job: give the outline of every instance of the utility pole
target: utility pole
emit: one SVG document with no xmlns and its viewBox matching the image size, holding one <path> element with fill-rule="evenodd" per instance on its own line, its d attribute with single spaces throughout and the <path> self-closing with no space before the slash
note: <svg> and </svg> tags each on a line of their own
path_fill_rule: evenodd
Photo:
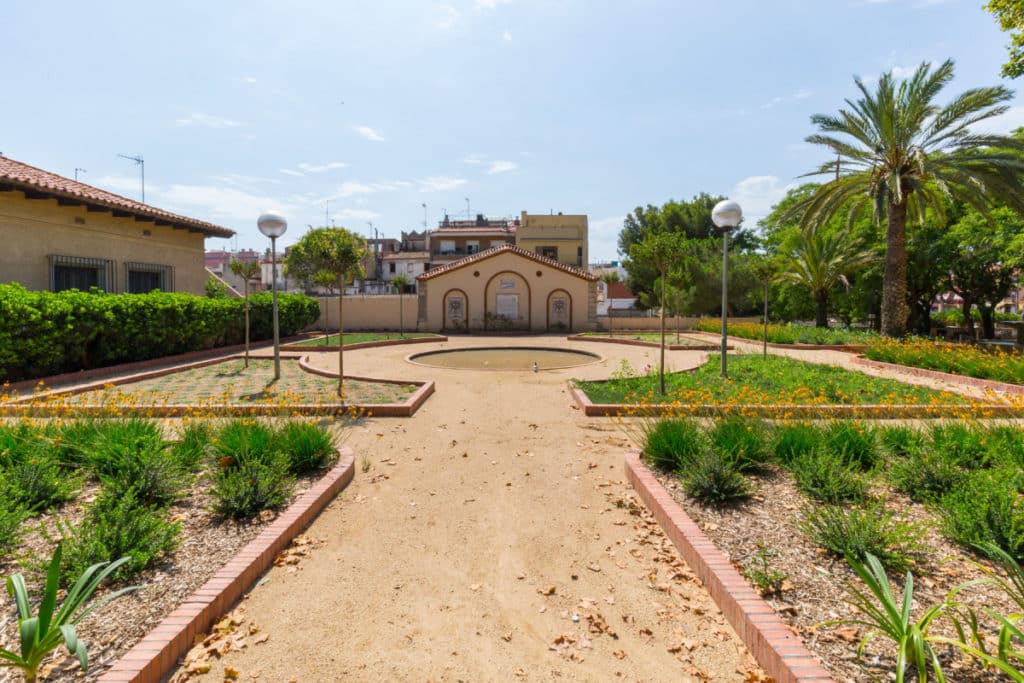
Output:
<svg viewBox="0 0 1024 683">
<path fill-rule="evenodd" d="M 145 189 L 144 160 L 143 156 L 141 155 L 132 156 L 123 154 L 118 154 L 117 156 L 133 161 L 140 167 L 141 198 L 141 202 L 145 204 Z"/>
<path fill-rule="evenodd" d="M 425 231 L 427 228 L 428 221 L 427 210 L 427 205 L 426 203 L 422 203 L 422 207 L 424 211 L 424 218 L 423 225 Z"/>
<path fill-rule="evenodd" d="M 465 199 L 467 206 L 467 219 L 471 221 L 472 217 L 470 206 L 470 200 L 467 196 Z"/>
<path fill-rule="evenodd" d="M 75 181 L 79 181 L 79 172 L 86 173 L 87 173 L 87 170 L 83 168 L 77 167 L 74 170 L 75 177 Z"/>
<path fill-rule="evenodd" d="M 325 220 L 324 227 L 330 227 L 329 211 L 329 207 L 330 199 L 325 199 Z"/>
</svg>

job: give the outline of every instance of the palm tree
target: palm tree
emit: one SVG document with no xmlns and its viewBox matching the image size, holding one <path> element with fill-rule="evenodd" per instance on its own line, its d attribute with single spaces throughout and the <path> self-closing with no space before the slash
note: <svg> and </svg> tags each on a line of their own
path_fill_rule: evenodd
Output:
<svg viewBox="0 0 1024 683">
<path fill-rule="evenodd" d="M 400 337 L 404 337 L 404 320 L 403 295 L 410 282 L 408 276 L 403 273 L 396 273 L 391 279 L 391 283 L 397 290 L 399 295 L 400 323 Z"/>
<path fill-rule="evenodd" d="M 229 263 L 229 268 L 232 273 L 243 280 L 244 295 L 245 325 L 245 354 L 244 367 L 248 368 L 249 364 L 250 332 L 249 282 L 261 274 L 261 265 L 256 261 L 240 261 L 236 259 L 232 259 Z"/>
<path fill-rule="evenodd" d="M 876 260 L 876 255 L 864 247 L 863 243 L 852 236 L 848 229 L 830 230 L 824 228 L 814 229 L 803 229 L 790 256 L 778 278 L 807 288 L 815 299 L 817 327 L 828 327 L 828 299 L 830 290 L 839 284 L 849 285 L 847 276 Z"/>
<path fill-rule="evenodd" d="M 1006 112 L 1012 92 L 1000 86 L 969 89 L 942 106 L 934 100 L 955 75 L 953 62 L 948 60 L 935 69 L 923 62 L 909 79 L 897 82 L 891 72 L 882 75 L 872 93 L 859 77 L 854 80 L 862 96 L 855 101 L 847 99 L 848 109 L 841 109 L 837 115 L 815 115 L 811 119 L 820 132 L 805 139 L 810 143 L 826 146 L 835 157 L 808 175 L 831 174 L 836 179 L 820 186 L 808 200 L 800 205 L 804 227 L 821 225 L 838 212 L 849 209 L 849 221 L 871 206 L 875 220 L 887 219 L 881 324 L 883 335 L 903 336 L 908 318 L 906 258 L 906 222 L 908 212 L 922 222 L 928 209 L 944 223 L 946 198 L 958 199 L 984 212 L 995 202 L 1002 201 L 1024 212 L 1024 186 L 1021 181 L 1024 161 L 1016 152 L 1024 150 L 1022 142 L 1006 136 L 975 131 L 973 125 Z"/>
</svg>

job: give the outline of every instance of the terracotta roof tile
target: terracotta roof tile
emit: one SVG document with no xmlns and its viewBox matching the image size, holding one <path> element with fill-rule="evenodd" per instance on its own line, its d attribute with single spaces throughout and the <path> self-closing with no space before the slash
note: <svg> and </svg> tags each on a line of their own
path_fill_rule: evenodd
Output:
<svg viewBox="0 0 1024 683">
<path fill-rule="evenodd" d="M 516 245 L 506 245 L 482 251 L 478 253 L 433 269 L 417 277 L 417 280 L 426 280 L 504 253 L 511 253 L 590 281 L 597 281 L 599 277 L 577 267 L 564 264 L 556 260 L 536 254 Z"/>
<path fill-rule="evenodd" d="M 176 214 L 114 194 L 86 184 L 60 176 L 12 159 L 0 156 L 0 186 L 10 186 L 17 190 L 41 192 L 57 198 L 71 199 L 113 210 L 125 211 L 136 216 L 169 222 L 174 227 L 191 229 L 212 237 L 230 237 L 235 234 L 233 230 L 195 219 Z"/>
</svg>

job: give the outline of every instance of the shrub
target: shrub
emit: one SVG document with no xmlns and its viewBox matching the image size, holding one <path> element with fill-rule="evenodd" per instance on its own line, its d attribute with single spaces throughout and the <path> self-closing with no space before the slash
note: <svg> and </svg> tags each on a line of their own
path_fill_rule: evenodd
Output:
<svg viewBox="0 0 1024 683">
<path fill-rule="evenodd" d="M 82 522 L 69 530 L 59 524 L 58 530 L 64 538 L 64 554 L 62 572 L 64 577 L 76 576 L 93 564 L 113 561 L 126 555 L 131 559 L 117 570 L 114 578 L 121 580 L 148 567 L 176 547 L 180 524 L 165 521 L 160 511 L 143 506 L 130 490 L 119 497 L 104 491 L 88 509 Z"/>
<path fill-rule="evenodd" d="M 179 441 L 172 445 L 172 450 L 174 457 L 183 468 L 190 471 L 196 469 L 212 448 L 213 430 L 208 422 L 191 422 L 182 429 Z"/>
<path fill-rule="evenodd" d="M 789 468 L 799 489 L 805 494 L 824 503 L 835 504 L 848 501 L 859 502 L 867 498 L 868 486 L 856 468 L 845 457 L 819 449 L 804 453 L 790 461 Z"/>
<path fill-rule="evenodd" d="M 278 447 L 285 454 L 291 474 L 300 474 L 322 470 L 334 462 L 337 455 L 333 437 L 328 431 L 313 423 L 307 422 L 287 422 L 278 432 Z"/>
<path fill-rule="evenodd" d="M 85 465 L 99 476 L 116 476 L 126 463 L 134 458 L 134 454 L 142 449 L 159 447 L 163 441 L 163 435 L 160 427 L 155 421 L 139 418 L 130 418 L 94 422 L 94 433 L 86 438 L 86 447 L 79 457 Z"/>
<path fill-rule="evenodd" d="M 1012 471 L 992 470 L 973 473 L 957 488 L 943 496 L 938 503 L 945 533 L 955 541 L 968 547 L 994 544 L 1019 561 L 1024 560 L 1024 502 L 1017 489 L 1017 473 Z"/>
<path fill-rule="evenodd" d="M 244 302 L 240 299 L 217 299 L 181 293 L 113 294 L 72 290 L 61 292 L 29 291 L 18 284 L 2 284 L 0 288 L 0 379 L 17 380 L 171 355 L 240 342 L 244 335 Z M 282 335 L 289 335 L 313 323 L 319 315 L 319 305 L 314 299 L 298 294 L 279 295 L 279 318 Z M 250 297 L 253 340 L 266 339 L 272 337 L 272 302 L 270 293 L 259 293 Z"/>
<path fill-rule="evenodd" d="M 874 555 L 886 568 L 896 571 L 906 571 L 913 563 L 913 556 L 924 551 L 924 529 L 922 525 L 909 522 L 896 516 L 885 508 L 883 502 L 875 502 L 864 507 L 843 509 L 835 506 L 807 506 L 800 527 L 814 542 L 837 556 L 849 556 L 864 562 L 868 554 Z"/>
<path fill-rule="evenodd" d="M 879 438 L 883 447 L 891 456 L 899 458 L 905 457 L 917 451 L 924 444 L 924 436 L 919 429 L 902 425 L 881 427 L 878 431 Z"/>
<path fill-rule="evenodd" d="M 713 446 L 724 455 L 731 456 L 731 460 L 744 471 L 760 468 L 767 461 L 769 454 L 765 424 L 760 419 L 737 416 L 731 416 L 716 422 L 709 435 Z"/>
<path fill-rule="evenodd" d="M 683 418 L 671 418 L 658 421 L 645 430 L 644 454 L 656 468 L 666 471 L 676 471 L 686 466 L 702 455 L 709 447 L 707 436 L 696 421 Z"/>
<path fill-rule="evenodd" d="M 277 454 L 277 440 L 274 430 L 265 423 L 252 420 L 238 420 L 227 423 L 217 434 L 212 451 L 222 468 L 242 462 L 274 458 Z"/>
<path fill-rule="evenodd" d="M 821 430 L 816 426 L 805 423 L 785 423 L 775 428 L 771 444 L 772 453 L 778 462 L 784 466 L 794 459 L 816 449 L 821 438 Z"/>
<path fill-rule="evenodd" d="M 878 458 L 878 441 L 875 429 L 871 426 L 857 421 L 842 420 L 834 422 L 825 429 L 824 436 L 824 445 L 829 452 L 840 457 L 852 465 L 856 465 L 862 470 L 868 470 L 874 466 Z"/>
<path fill-rule="evenodd" d="M 63 469 L 54 457 L 47 455 L 45 450 L 37 448 L 35 452 L 13 464 L 5 472 L 5 481 L 0 488 L 0 493 L 15 505 L 24 507 L 32 513 L 47 510 L 72 499 L 79 488 L 80 480 Z"/>
<path fill-rule="evenodd" d="M 698 455 L 684 467 L 681 473 L 686 493 L 695 499 L 707 504 L 719 505 L 750 497 L 751 487 L 741 470 L 741 465 L 733 456 L 719 451 L 707 450 Z"/>
<path fill-rule="evenodd" d="M 22 524 L 30 515 L 24 507 L 13 505 L 8 499 L 2 499 L 0 503 L 0 557 L 7 551 L 17 546 L 20 541 L 23 530 Z"/>
<path fill-rule="evenodd" d="M 991 463 L 989 450 L 985 439 L 985 430 L 981 429 L 976 425 L 968 425 L 959 423 L 933 425 L 930 431 L 930 437 L 932 448 L 960 466 L 969 469 L 976 469 L 988 467 Z"/>
<path fill-rule="evenodd" d="M 889 478 L 897 490 L 904 493 L 917 502 L 933 502 L 951 490 L 962 484 L 965 472 L 952 460 L 928 448 L 921 448 L 908 456 L 893 462 L 889 474 Z"/>
<path fill-rule="evenodd" d="M 986 435 L 986 445 L 988 452 L 987 461 L 994 466 L 1016 467 L 1018 469 L 1024 469 L 1024 427 L 1003 425 L 990 428 Z"/>
<path fill-rule="evenodd" d="M 286 502 L 293 488 L 294 480 L 288 475 L 288 465 L 283 456 L 276 454 L 272 456 L 240 461 L 223 468 L 214 475 L 214 481 L 211 493 L 214 499 L 213 510 L 226 517 L 239 518 L 249 517 L 264 510 L 278 508 Z"/>
<path fill-rule="evenodd" d="M 116 468 L 109 468 L 108 473 L 100 476 L 107 491 L 113 496 L 133 495 L 140 505 L 162 507 L 168 506 L 180 497 L 183 491 L 190 484 L 190 477 L 173 452 L 163 444 L 144 444 L 138 450 L 120 453 Z"/>
</svg>

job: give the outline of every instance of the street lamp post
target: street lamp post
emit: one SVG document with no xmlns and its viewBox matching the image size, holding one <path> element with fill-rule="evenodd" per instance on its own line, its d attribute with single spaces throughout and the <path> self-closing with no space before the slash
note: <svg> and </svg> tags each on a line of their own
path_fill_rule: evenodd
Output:
<svg viewBox="0 0 1024 683">
<path fill-rule="evenodd" d="M 278 381 L 280 377 L 280 341 L 276 271 L 277 267 L 276 260 L 276 239 L 284 234 L 287 229 L 287 220 L 281 215 L 274 212 L 267 212 L 260 215 L 257 221 L 258 228 L 263 235 L 271 239 L 271 245 L 272 261 L 271 265 L 272 283 L 272 307 L 273 329 L 274 361 L 274 380 Z"/>
<path fill-rule="evenodd" d="M 723 253 L 721 331 L 721 378 L 727 378 L 727 274 L 728 265 L 727 261 L 729 232 L 737 226 L 742 220 L 742 210 L 739 204 L 732 200 L 724 200 L 715 205 L 712 211 L 712 219 L 715 225 L 723 231 Z"/>
</svg>

